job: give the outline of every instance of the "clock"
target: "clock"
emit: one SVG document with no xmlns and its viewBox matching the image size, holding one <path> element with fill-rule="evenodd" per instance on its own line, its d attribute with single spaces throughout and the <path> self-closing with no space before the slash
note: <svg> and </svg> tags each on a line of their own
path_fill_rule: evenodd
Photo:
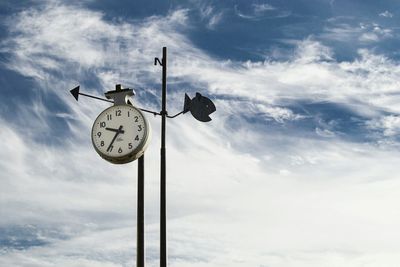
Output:
<svg viewBox="0 0 400 267">
<path fill-rule="evenodd" d="M 150 136 L 150 127 L 145 117 L 141 111 L 132 105 L 126 104 L 112 106 L 104 110 L 96 119 L 93 125 L 91 134 L 92 138 L 92 143 L 97 153 L 104 159 L 112 163 L 121 164 L 130 162 L 142 156 L 149 142 Z"/>
</svg>

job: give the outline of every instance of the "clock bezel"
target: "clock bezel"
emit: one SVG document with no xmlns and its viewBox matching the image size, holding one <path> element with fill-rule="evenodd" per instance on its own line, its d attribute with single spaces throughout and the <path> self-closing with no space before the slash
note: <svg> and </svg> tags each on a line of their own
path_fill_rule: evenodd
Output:
<svg viewBox="0 0 400 267">
<path fill-rule="evenodd" d="M 120 105 L 114 105 L 102 111 L 96 118 L 92 126 L 91 135 L 92 144 L 95 150 L 101 157 L 109 162 L 116 164 L 123 164 L 131 162 L 137 159 L 143 155 L 149 143 L 150 139 L 151 131 L 150 126 L 146 118 L 143 113 L 139 109 L 132 105 L 126 104 Z M 101 117 L 104 113 L 109 112 L 116 108 L 120 107 L 125 106 L 135 109 L 142 117 L 145 124 L 143 128 L 144 132 L 143 137 L 138 146 L 133 150 L 129 153 L 123 156 L 116 157 L 105 154 L 97 148 L 93 139 L 93 131 L 95 127 L 97 121 L 99 117 Z"/>
</svg>

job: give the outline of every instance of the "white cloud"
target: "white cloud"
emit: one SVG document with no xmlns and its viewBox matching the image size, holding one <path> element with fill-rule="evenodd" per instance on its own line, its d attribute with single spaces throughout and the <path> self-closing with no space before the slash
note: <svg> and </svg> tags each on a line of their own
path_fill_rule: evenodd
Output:
<svg viewBox="0 0 400 267">
<path fill-rule="evenodd" d="M 223 13 L 221 12 L 219 13 L 218 13 L 210 17 L 208 24 L 207 23 L 208 28 L 213 29 L 219 24 L 223 17 Z"/>
<path fill-rule="evenodd" d="M 57 90 L 60 99 L 71 111 L 74 121 L 66 117 L 71 133 L 59 147 L 33 141 L 49 126 L 48 117 L 52 115 L 41 103 L 21 108 L 27 121 L 41 122 L 32 136 L 25 133 L 22 123 L 3 127 L 0 133 L 0 153 L 2 226 L 31 224 L 55 231 L 55 237 L 44 232 L 45 245 L 18 250 L 1 251 L 0 264 L 8 266 L 134 266 L 135 210 L 135 164 L 116 166 L 103 162 L 91 148 L 89 137 L 91 123 L 106 104 L 84 99 L 76 104 L 67 90 L 89 74 L 99 79 L 103 88 L 83 88 L 91 93 L 98 94 L 121 82 L 127 86 L 138 87 L 138 104 L 145 105 L 146 101 L 139 98 L 145 87 L 149 93 L 157 93 L 152 86 L 159 83 L 160 69 L 152 65 L 154 56 L 160 56 L 162 44 L 169 47 L 169 108 L 182 106 L 182 90 L 198 90 L 216 96 L 217 110 L 210 124 L 201 124 L 187 115 L 168 122 L 168 230 L 170 263 L 174 266 L 377 266 L 389 266 L 398 262 L 398 226 L 400 219 L 397 209 L 399 180 L 395 176 L 399 151 L 374 145 L 345 142 L 331 129 L 312 127 L 312 132 L 329 138 L 312 138 L 290 131 L 272 131 L 270 121 L 250 122 L 255 115 L 261 115 L 279 123 L 284 130 L 292 122 L 302 121 L 305 117 L 285 105 L 285 101 L 328 101 L 340 103 L 372 120 L 378 118 L 382 111 L 398 112 L 398 79 L 400 70 L 397 63 L 367 50 L 360 50 L 358 59 L 351 62 L 336 62 L 330 48 L 311 38 L 298 42 L 297 49 L 287 61 L 243 62 L 217 60 L 196 48 L 180 30 L 185 28 L 189 20 L 187 10 L 179 10 L 162 17 L 151 17 L 139 22 L 106 22 L 100 13 L 58 3 L 39 10 L 32 9 L 24 11 L 24 16 L 15 16 L 9 26 L 14 34 L 1 45 L 10 55 L 9 67 L 23 75 L 33 77 L 42 91 Z M 146 154 L 146 222 L 149 266 L 158 266 L 158 150 L 159 119 L 148 116 L 154 131 L 154 138 Z M 397 116 L 392 115 L 373 124 L 395 134 L 398 130 Z M 191 88 L 184 88 L 180 84 L 190 84 Z"/>
<path fill-rule="evenodd" d="M 360 36 L 359 40 L 365 42 L 375 42 L 379 41 L 379 38 L 377 34 L 373 33 L 364 33 Z"/>
<path fill-rule="evenodd" d="M 282 18 L 290 16 L 292 14 L 291 11 L 283 10 L 277 8 L 267 3 L 255 3 L 251 4 L 251 10 L 249 11 L 244 11 L 240 9 L 239 5 L 235 5 L 234 8 L 235 14 L 239 17 L 244 19 L 253 20 L 258 21 L 256 20 L 261 20 L 267 18 Z"/>
<path fill-rule="evenodd" d="M 272 118 L 276 121 L 282 123 L 286 120 L 298 120 L 303 118 L 304 116 L 298 114 L 294 114 L 292 110 L 285 108 L 278 107 L 274 107 L 262 105 L 257 105 L 258 109 L 259 107 L 260 112 L 264 113 L 265 115 Z"/>
<path fill-rule="evenodd" d="M 256 3 L 252 4 L 252 8 L 253 7 L 255 13 L 261 13 L 267 11 L 275 10 L 276 8 L 271 5 L 266 3 L 260 4 L 254 4 Z"/>
<path fill-rule="evenodd" d="M 388 18 L 392 18 L 394 15 L 390 12 L 387 10 L 379 14 L 379 16 Z"/>
<path fill-rule="evenodd" d="M 372 24 L 369 28 L 370 32 L 364 32 L 359 38 L 360 41 L 367 42 L 375 42 L 380 41 L 387 38 L 393 37 L 392 30 L 390 29 L 385 29 L 380 26 L 376 24 Z M 368 27 L 363 26 L 366 28 Z"/>
<path fill-rule="evenodd" d="M 400 132 L 400 116 L 390 115 L 388 116 L 380 117 L 380 118 L 372 120 L 368 122 L 367 123 L 368 126 L 373 129 L 383 130 L 384 136 L 397 136 Z"/>
<path fill-rule="evenodd" d="M 333 19 L 329 21 L 331 25 L 325 28 L 324 32 L 321 35 L 322 38 L 332 40 L 348 43 L 359 41 L 367 43 L 375 42 L 379 42 L 389 38 L 393 38 L 393 29 L 389 28 L 385 28 L 381 25 L 374 23 L 361 23 L 357 26 L 352 26 L 347 22 L 343 22 L 339 19 Z"/>
<path fill-rule="evenodd" d="M 220 23 L 223 17 L 224 13 L 223 11 L 217 11 L 213 6 L 209 5 L 196 1 L 193 4 L 197 5 L 201 19 L 206 22 L 206 27 L 209 29 L 214 30 L 216 26 Z"/>
<path fill-rule="evenodd" d="M 318 42 L 311 39 L 307 39 L 303 41 L 298 43 L 298 46 L 296 52 L 297 59 L 303 63 L 319 62 L 320 61 L 332 60 L 333 53 L 332 52 L 330 48 L 325 46 Z"/>
<path fill-rule="evenodd" d="M 316 131 L 317 134 L 323 137 L 334 137 L 335 135 L 335 133 L 327 129 L 322 129 L 317 127 L 315 131 Z"/>
</svg>

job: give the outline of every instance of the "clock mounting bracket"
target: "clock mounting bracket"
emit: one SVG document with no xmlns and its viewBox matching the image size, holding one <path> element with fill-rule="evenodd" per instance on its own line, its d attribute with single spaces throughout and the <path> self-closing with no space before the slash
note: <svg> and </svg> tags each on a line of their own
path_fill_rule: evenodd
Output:
<svg viewBox="0 0 400 267">
<path fill-rule="evenodd" d="M 122 88 L 121 84 L 117 84 L 115 90 L 109 91 L 106 92 L 105 95 L 107 99 L 113 99 L 114 101 L 114 105 L 118 105 L 131 104 L 131 101 L 127 100 L 132 96 L 135 96 L 135 93 L 133 89 L 125 88 L 127 89 L 122 89 Z"/>
</svg>

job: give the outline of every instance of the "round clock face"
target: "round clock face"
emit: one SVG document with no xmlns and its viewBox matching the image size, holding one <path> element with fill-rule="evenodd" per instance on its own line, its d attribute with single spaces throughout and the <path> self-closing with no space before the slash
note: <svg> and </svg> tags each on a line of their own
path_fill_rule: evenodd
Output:
<svg viewBox="0 0 400 267">
<path fill-rule="evenodd" d="M 140 157 L 144 152 L 148 143 L 150 131 L 148 123 L 140 110 L 130 105 L 115 105 L 103 111 L 96 119 L 92 128 L 92 142 L 95 149 L 100 156 L 113 163 L 118 163 L 120 164 L 132 161 Z"/>
</svg>

